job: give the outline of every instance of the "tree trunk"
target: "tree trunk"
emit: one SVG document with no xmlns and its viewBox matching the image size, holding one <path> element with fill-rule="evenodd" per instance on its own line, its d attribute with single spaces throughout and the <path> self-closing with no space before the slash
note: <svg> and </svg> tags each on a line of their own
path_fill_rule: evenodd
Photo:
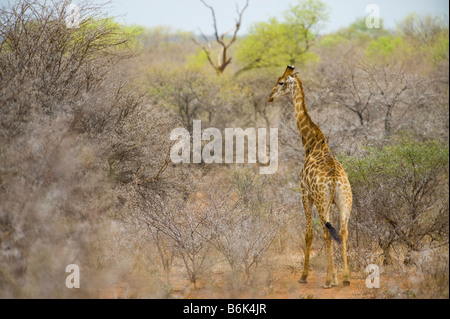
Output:
<svg viewBox="0 0 450 319">
<path fill-rule="evenodd" d="M 392 120 L 392 106 L 388 106 L 384 121 L 385 131 L 385 137 L 388 137 L 392 135 L 391 118 Z"/>
</svg>

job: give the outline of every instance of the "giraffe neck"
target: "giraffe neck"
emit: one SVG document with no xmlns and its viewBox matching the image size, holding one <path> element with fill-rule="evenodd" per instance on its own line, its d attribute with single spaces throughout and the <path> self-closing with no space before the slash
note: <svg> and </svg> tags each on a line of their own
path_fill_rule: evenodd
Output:
<svg viewBox="0 0 450 319">
<path fill-rule="evenodd" d="M 318 149 L 324 149 L 327 151 L 329 151 L 328 145 L 324 135 L 318 126 L 318 125 L 313 122 L 308 112 L 307 108 L 305 104 L 303 87 L 300 79 L 296 75 L 294 84 L 293 99 L 295 111 L 295 115 L 298 129 L 302 142 L 303 147 L 305 151 L 305 157 L 308 157 L 314 150 Z"/>
</svg>

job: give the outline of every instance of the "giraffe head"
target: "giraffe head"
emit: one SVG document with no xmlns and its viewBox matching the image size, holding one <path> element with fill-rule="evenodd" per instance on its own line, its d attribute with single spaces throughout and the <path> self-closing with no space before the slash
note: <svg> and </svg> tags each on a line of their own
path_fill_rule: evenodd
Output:
<svg viewBox="0 0 450 319">
<path fill-rule="evenodd" d="M 280 96 L 283 96 L 289 94 L 293 91 L 294 87 L 295 79 L 293 75 L 296 75 L 292 72 L 294 72 L 295 67 L 291 65 L 288 65 L 284 73 L 280 78 L 279 76 L 277 83 L 273 89 L 271 94 L 268 100 L 269 103 L 274 101 L 274 100 Z"/>
</svg>

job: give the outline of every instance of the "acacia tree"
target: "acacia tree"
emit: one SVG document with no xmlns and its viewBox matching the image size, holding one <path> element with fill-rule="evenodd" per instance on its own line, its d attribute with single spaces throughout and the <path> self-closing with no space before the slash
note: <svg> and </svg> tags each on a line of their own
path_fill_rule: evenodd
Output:
<svg viewBox="0 0 450 319">
<path fill-rule="evenodd" d="M 241 11 L 236 3 L 236 9 L 238 18 L 235 22 L 235 26 L 231 29 L 219 35 L 216 18 L 215 11 L 213 7 L 207 4 L 204 0 L 199 0 L 211 11 L 212 19 L 213 19 L 214 35 L 216 42 L 221 46 L 221 51 L 217 58 L 217 63 L 214 62 L 211 56 L 212 55 L 211 48 L 212 46 L 207 37 L 202 32 L 201 35 L 203 43 L 199 42 L 194 37 L 193 41 L 205 52 L 209 63 L 218 74 L 223 73 L 225 69 L 231 62 L 232 58 L 228 55 L 230 47 L 234 44 L 237 39 L 237 34 L 241 26 L 242 18 L 244 12 L 247 8 L 249 4 L 249 0 L 246 0 L 246 4 Z M 233 31 L 233 34 L 227 43 L 226 35 Z"/>
<path fill-rule="evenodd" d="M 224 128 L 226 124 L 235 121 L 237 117 L 240 120 L 248 118 L 246 111 L 248 108 L 248 92 L 227 76 L 218 77 L 205 71 L 190 67 L 185 67 L 172 70 L 155 70 L 149 76 L 149 82 L 151 86 L 151 92 L 154 99 L 154 103 L 158 103 L 175 111 L 179 116 L 186 128 L 190 131 L 192 131 L 194 119 L 201 119 L 206 125 L 220 128 Z"/>
<path fill-rule="evenodd" d="M 331 80 L 330 91 L 333 95 L 334 101 L 357 115 L 361 126 L 366 126 L 370 123 L 371 106 L 372 106 L 371 102 L 374 93 L 369 86 L 368 81 L 364 81 L 364 73 L 355 65 L 346 64 L 346 65 L 340 68 L 335 75 L 336 77 Z"/>
<path fill-rule="evenodd" d="M 104 4 L 80 4 L 80 20 L 78 28 L 67 28 L 66 20 L 70 13 L 70 0 L 55 1 L 49 4 L 28 0 L 20 0 L 10 7 L 0 8 L 0 90 L 4 89 L 0 95 L 0 110 L 7 120 L 0 122 L 0 129 L 8 129 L 8 134 L 14 133 L 28 121 L 33 109 L 30 104 L 34 102 L 40 106 L 34 110 L 49 114 L 61 109 L 60 101 L 72 102 L 85 91 L 92 92 L 103 83 L 111 67 L 126 57 L 124 49 L 131 46 L 132 35 L 112 19 L 103 17 Z M 28 98 L 23 100 L 17 98 L 23 90 L 17 83 L 26 83 L 30 86 L 25 90 L 30 92 Z M 90 115 L 90 121 L 95 117 Z"/>
<path fill-rule="evenodd" d="M 367 79 L 369 83 L 370 90 L 373 92 L 375 105 L 377 105 L 383 113 L 384 129 L 385 136 L 391 136 L 394 130 L 393 123 L 394 112 L 403 108 L 404 112 L 403 115 L 414 107 L 422 107 L 431 102 L 434 97 L 433 92 L 427 87 L 427 83 L 424 80 L 413 74 L 410 74 L 401 69 L 397 70 L 387 67 L 381 67 L 366 65 L 363 70 L 367 73 Z M 403 117 L 399 113 L 399 118 Z"/>
<path fill-rule="evenodd" d="M 292 64 L 300 64 L 314 56 L 309 51 L 315 40 L 321 24 L 328 20 L 328 7 L 322 2 L 314 0 L 300 1 L 296 6 L 291 6 L 284 12 L 282 21 L 272 17 L 269 22 L 261 22 L 253 25 L 248 36 L 242 40 L 236 53 L 239 60 L 245 65 L 239 72 L 257 68 L 273 66 L 285 66 L 287 63 Z"/>
<path fill-rule="evenodd" d="M 413 42 L 418 45 L 422 45 L 424 44 L 428 45 L 432 45 L 441 38 L 443 39 L 448 38 L 448 24 L 443 17 L 437 15 L 437 16 L 428 15 L 422 16 L 413 13 L 409 15 L 402 20 L 396 25 L 398 33 L 405 38 Z"/>
<path fill-rule="evenodd" d="M 337 62 L 333 61 L 334 66 L 327 67 L 328 85 L 328 97 L 332 103 L 336 103 L 358 116 L 358 120 L 361 127 L 368 127 L 378 121 L 383 123 L 384 135 L 390 137 L 398 126 L 396 122 L 408 112 L 434 102 L 435 94 L 429 81 L 418 76 L 407 72 L 400 67 L 381 66 L 362 62 L 350 65 L 344 61 Z"/>
<path fill-rule="evenodd" d="M 408 256 L 418 251 L 425 245 L 432 247 L 448 245 L 448 214 L 449 210 L 448 193 L 448 160 L 449 146 L 436 139 L 419 141 L 413 136 L 408 135 L 392 136 L 381 149 L 374 147 L 367 147 L 365 155 L 353 156 L 340 155 L 341 160 L 348 173 L 354 196 L 354 205 L 357 218 L 355 231 L 357 247 L 365 240 L 378 242 L 384 253 L 384 264 L 392 263 L 389 251 L 393 244 L 400 243 L 406 245 L 408 253 L 404 262 L 409 263 Z"/>
<path fill-rule="evenodd" d="M 152 235 L 158 248 L 160 257 L 163 264 L 164 271 L 168 282 L 172 259 L 175 255 L 183 262 L 187 277 L 192 284 L 196 287 L 199 276 L 209 267 L 206 259 L 209 248 L 208 240 L 205 238 L 209 232 L 203 225 L 203 221 L 205 218 L 202 214 L 201 210 L 193 210 L 187 209 L 184 203 L 174 204 L 156 197 L 148 197 L 148 192 L 143 197 L 142 193 L 137 195 L 133 200 L 133 218 L 138 223 L 147 226 L 148 232 Z M 154 237 L 155 233 L 159 237 Z"/>
</svg>

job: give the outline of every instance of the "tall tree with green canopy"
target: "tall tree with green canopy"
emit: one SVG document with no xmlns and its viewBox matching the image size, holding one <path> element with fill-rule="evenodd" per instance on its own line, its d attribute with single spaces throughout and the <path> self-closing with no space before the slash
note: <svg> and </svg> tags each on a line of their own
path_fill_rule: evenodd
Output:
<svg viewBox="0 0 450 319">
<path fill-rule="evenodd" d="M 272 18 L 267 22 L 260 22 L 253 25 L 250 30 L 249 35 L 242 40 L 236 53 L 237 57 L 245 67 L 241 71 L 257 68 L 273 66 L 284 66 L 287 64 L 301 64 L 310 59 L 316 56 L 312 53 L 308 52 L 315 41 L 318 33 L 324 22 L 328 21 L 329 9 L 326 4 L 320 1 L 312 0 L 302 0 L 295 6 L 290 5 L 288 9 L 283 13 L 283 19 Z"/>
</svg>

